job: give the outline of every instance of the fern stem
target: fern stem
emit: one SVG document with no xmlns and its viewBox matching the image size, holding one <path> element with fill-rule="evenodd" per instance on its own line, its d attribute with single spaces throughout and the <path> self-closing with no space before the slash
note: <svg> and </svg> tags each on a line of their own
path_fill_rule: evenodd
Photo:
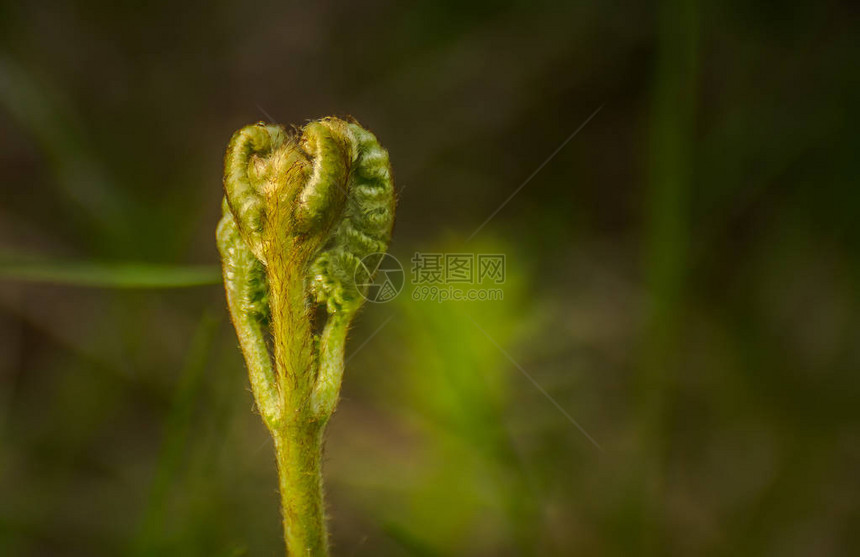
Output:
<svg viewBox="0 0 860 557">
<path fill-rule="evenodd" d="M 283 518 L 284 538 L 288 555 L 328 556 L 327 530 L 325 520 L 321 467 L 322 455 L 323 423 L 317 420 L 291 424 L 283 428 L 274 435 Z"/>
</svg>

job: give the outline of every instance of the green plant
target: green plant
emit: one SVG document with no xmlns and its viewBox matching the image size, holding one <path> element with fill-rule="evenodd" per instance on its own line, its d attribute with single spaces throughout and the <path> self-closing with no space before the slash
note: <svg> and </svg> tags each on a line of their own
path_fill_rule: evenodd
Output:
<svg viewBox="0 0 860 557">
<path fill-rule="evenodd" d="M 280 126 L 261 123 L 240 129 L 231 139 L 225 159 L 223 216 L 217 228 L 217 242 L 221 254 L 228 305 L 248 369 L 252 390 L 262 418 L 273 437 L 278 466 L 285 538 L 288 554 L 326 555 L 327 543 L 321 476 L 322 434 L 337 404 L 343 371 L 346 334 L 352 320 L 364 301 L 363 287 L 371 281 L 376 262 L 387 249 L 393 223 L 395 203 L 388 155 L 372 134 L 356 124 L 332 117 L 312 122 L 292 135 Z"/>
</svg>

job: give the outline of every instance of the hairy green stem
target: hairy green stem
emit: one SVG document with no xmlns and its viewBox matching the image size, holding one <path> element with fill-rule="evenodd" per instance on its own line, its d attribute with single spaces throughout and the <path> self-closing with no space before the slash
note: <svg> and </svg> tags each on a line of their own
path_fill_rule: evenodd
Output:
<svg viewBox="0 0 860 557">
<path fill-rule="evenodd" d="M 282 127 L 262 124 L 244 127 L 233 135 L 225 159 L 223 216 L 217 230 L 217 242 L 222 258 L 227 303 L 245 360 L 255 402 L 275 442 L 287 553 L 291 555 L 328 555 L 321 465 L 324 428 L 336 408 L 343 374 L 346 336 L 352 320 L 364 301 L 364 290 L 371 280 L 370 271 L 387 248 L 394 219 L 394 197 L 388 154 L 370 133 L 354 122 L 330 118 L 309 123 L 298 135 L 290 136 Z M 324 308 L 324 321 L 318 322 L 320 310 Z"/>
<path fill-rule="evenodd" d="M 270 305 L 272 313 L 271 331 L 274 345 L 274 359 L 280 391 L 280 403 L 283 410 L 297 412 L 303 409 L 304 403 L 309 397 L 315 381 L 313 334 L 305 297 L 303 277 L 292 276 L 294 270 L 288 269 L 286 274 L 270 280 Z M 293 416 L 285 413 L 284 418 L 287 422 L 293 421 Z"/>
<path fill-rule="evenodd" d="M 289 555 L 327 555 L 327 537 L 325 519 L 321 462 L 322 458 L 322 446 L 324 423 L 317 421 L 309 421 L 295 424 L 284 428 L 274 435 L 275 447 L 277 459 L 285 541 Z"/>
</svg>

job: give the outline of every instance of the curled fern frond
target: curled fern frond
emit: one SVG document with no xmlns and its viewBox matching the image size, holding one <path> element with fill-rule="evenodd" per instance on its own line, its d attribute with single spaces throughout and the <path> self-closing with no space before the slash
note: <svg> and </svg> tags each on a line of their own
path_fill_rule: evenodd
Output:
<svg viewBox="0 0 860 557">
<path fill-rule="evenodd" d="M 371 282 L 377 259 L 387 250 L 394 218 L 395 201 L 388 153 L 371 133 L 352 121 L 324 117 L 291 134 L 282 127 L 261 123 L 242 128 L 232 136 L 225 159 L 223 216 L 216 232 L 229 308 L 248 367 L 253 392 L 262 417 L 274 437 L 278 456 L 287 546 L 294 552 L 324 554 L 326 545 L 319 470 L 320 434 L 336 405 L 342 377 L 345 339 L 350 322 L 364 301 L 364 288 Z M 323 326 L 313 322 L 316 304 L 324 306 L 328 317 Z"/>
<path fill-rule="evenodd" d="M 311 265 L 311 272 L 313 279 L 312 290 L 318 303 L 326 303 L 329 313 L 340 311 L 355 311 L 362 301 L 362 285 L 371 281 L 370 271 L 376 267 L 375 262 L 363 260 L 374 254 L 384 253 L 387 249 L 393 223 L 394 205 L 391 171 L 387 152 L 379 145 L 374 136 L 357 125 L 340 121 L 323 121 L 339 131 L 342 137 L 348 139 L 350 147 L 351 169 L 347 187 L 349 192 L 343 212 L 343 217 L 336 226 L 324 248 Z"/>
<path fill-rule="evenodd" d="M 317 302 L 326 304 L 329 313 L 340 311 L 355 311 L 361 304 L 361 286 L 372 278 L 360 262 L 368 255 L 386 252 L 392 229 L 395 202 L 388 154 L 372 134 L 355 123 L 333 118 L 308 123 L 298 136 L 291 136 L 280 126 L 260 124 L 244 127 L 233 135 L 225 161 L 226 214 L 231 214 L 247 247 L 264 266 L 273 258 L 283 259 L 288 253 L 293 263 L 304 263 L 294 258 L 302 255 L 308 265 L 311 292 Z"/>
</svg>

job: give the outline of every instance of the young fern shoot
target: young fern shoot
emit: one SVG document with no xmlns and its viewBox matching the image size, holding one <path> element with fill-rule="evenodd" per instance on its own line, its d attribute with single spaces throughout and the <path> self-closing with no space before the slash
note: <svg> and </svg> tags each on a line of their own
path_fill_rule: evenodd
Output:
<svg viewBox="0 0 860 557">
<path fill-rule="evenodd" d="M 345 341 L 349 325 L 364 301 L 363 292 L 389 242 L 394 219 L 395 201 L 388 154 L 371 133 L 352 121 L 324 117 L 291 134 L 280 126 L 261 123 L 242 128 L 232 136 L 225 159 L 223 216 L 217 227 L 217 244 L 221 254 L 228 307 L 248 369 L 252 391 L 262 419 L 273 437 L 277 460 L 286 548 L 289 555 L 328 555 L 321 471 L 322 435 L 337 403 L 343 374 Z"/>
</svg>

